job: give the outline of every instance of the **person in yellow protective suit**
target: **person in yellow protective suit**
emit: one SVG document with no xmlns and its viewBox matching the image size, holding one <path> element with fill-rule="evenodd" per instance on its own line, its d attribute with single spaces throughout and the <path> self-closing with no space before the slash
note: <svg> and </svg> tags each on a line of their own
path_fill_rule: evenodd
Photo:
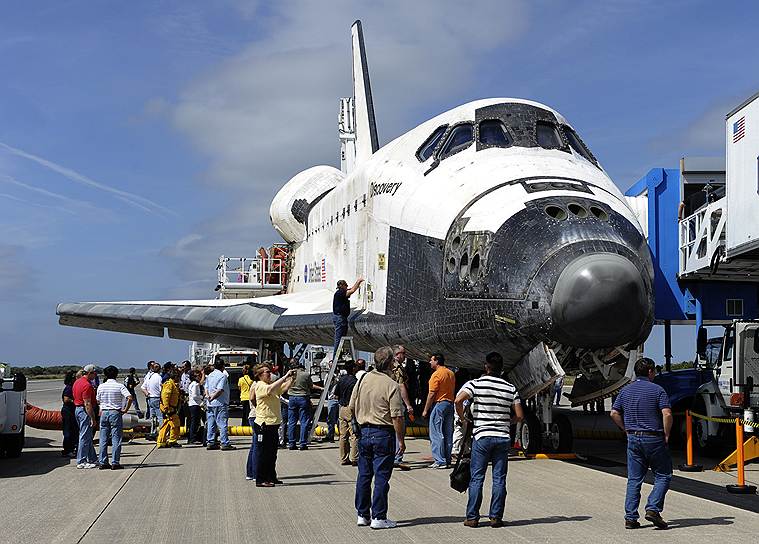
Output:
<svg viewBox="0 0 759 544">
<path fill-rule="evenodd" d="M 163 416 L 163 422 L 159 430 L 156 445 L 158 447 L 169 447 L 178 448 L 182 446 L 178 443 L 180 431 L 179 409 L 180 399 L 180 390 L 178 386 L 179 376 L 179 368 L 173 367 L 170 374 L 170 378 L 162 385 L 160 401 L 160 409 Z"/>
</svg>

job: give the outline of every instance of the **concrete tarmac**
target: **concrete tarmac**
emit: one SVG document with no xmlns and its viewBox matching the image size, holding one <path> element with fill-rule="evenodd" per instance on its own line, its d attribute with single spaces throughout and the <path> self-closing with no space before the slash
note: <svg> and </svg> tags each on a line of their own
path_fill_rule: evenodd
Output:
<svg viewBox="0 0 759 544">
<path fill-rule="evenodd" d="M 578 450 L 594 453 L 587 462 L 513 460 L 509 467 L 506 527 L 471 529 L 463 526 L 466 496 L 449 489 L 447 471 L 429 469 L 429 442 L 425 439 L 407 439 L 407 458 L 414 470 L 392 474 L 389 517 L 400 522 L 397 529 L 378 531 L 355 526 L 354 496 L 356 468 L 339 466 L 336 444 L 314 445 L 308 452 L 279 450 L 278 473 L 285 484 L 272 489 L 257 488 L 243 477 L 250 437 L 233 438 L 237 451 L 208 451 L 200 447 L 165 450 L 141 439 L 124 445 L 122 459 L 126 471 L 76 470 L 74 461 L 60 457 L 61 433 L 28 429 L 27 445 L 20 459 L 0 459 L 0 543 L 39 542 L 85 543 L 124 542 L 312 542 L 447 542 L 475 537 L 480 542 L 518 541 L 576 543 L 597 542 L 689 542 L 708 539 L 752 540 L 759 531 L 759 496 L 728 496 L 722 485 L 735 482 L 735 474 L 702 473 L 694 476 L 676 472 L 664 514 L 672 525 L 665 535 L 644 521 L 643 528 L 633 531 L 623 529 L 624 471 L 624 445 L 611 441 L 578 441 Z M 57 408 L 60 396 L 59 382 L 30 382 L 28 401 L 43 408 Z M 490 488 L 487 479 L 482 512 L 486 522 Z M 757 465 L 749 465 L 748 480 L 759 480 Z M 647 483 L 643 490 L 643 503 L 651 488 Z"/>
</svg>

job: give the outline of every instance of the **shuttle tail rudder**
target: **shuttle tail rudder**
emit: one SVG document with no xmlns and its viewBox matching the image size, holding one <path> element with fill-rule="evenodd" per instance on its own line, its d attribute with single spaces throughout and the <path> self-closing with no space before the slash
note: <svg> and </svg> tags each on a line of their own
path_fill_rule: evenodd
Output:
<svg viewBox="0 0 759 544">
<path fill-rule="evenodd" d="M 353 85 L 355 116 L 355 143 L 356 153 L 355 164 L 359 164 L 367 159 L 379 149 L 379 145 L 374 111 L 361 21 L 357 20 L 352 27 Z"/>
</svg>

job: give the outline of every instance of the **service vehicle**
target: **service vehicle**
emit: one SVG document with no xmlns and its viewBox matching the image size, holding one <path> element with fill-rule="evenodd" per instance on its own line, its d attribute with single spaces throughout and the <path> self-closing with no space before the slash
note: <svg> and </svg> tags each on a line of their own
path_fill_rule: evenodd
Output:
<svg viewBox="0 0 759 544">
<path fill-rule="evenodd" d="M 675 432 L 672 436 L 677 440 L 683 440 L 685 433 L 685 420 L 682 415 L 686 409 L 711 418 L 740 418 L 746 421 L 757 421 L 759 414 L 759 391 L 756 386 L 759 381 L 759 320 L 735 320 L 726 326 L 722 338 L 707 339 L 705 329 L 699 329 L 696 360 L 693 368 L 672 371 L 659 374 L 654 381 L 664 387 L 670 397 L 675 417 Z M 716 452 L 734 446 L 735 433 L 733 424 L 706 420 L 695 417 L 693 421 L 695 448 L 705 452 Z M 744 433 L 756 433 L 757 429 L 746 424 Z"/>
<path fill-rule="evenodd" d="M 23 448 L 25 437 L 24 433 L 25 425 L 26 399 L 26 391 L 27 383 L 25 375 L 21 373 L 10 374 L 10 366 L 0 362 L 0 456 L 11 458 L 20 457 Z"/>
</svg>

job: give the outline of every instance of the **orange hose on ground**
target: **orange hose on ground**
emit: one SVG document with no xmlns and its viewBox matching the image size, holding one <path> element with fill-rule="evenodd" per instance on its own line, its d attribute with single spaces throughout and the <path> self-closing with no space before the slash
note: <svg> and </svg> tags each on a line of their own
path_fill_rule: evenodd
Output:
<svg viewBox="0 0 759 544">
<path fill-rule="evenodd" d="M 26 425 L 39 429 L 46 430 L 62 430 L 62 415 L 60 411 L 42 409 L 27 403 L 26 406 Z"/>
</svg>

